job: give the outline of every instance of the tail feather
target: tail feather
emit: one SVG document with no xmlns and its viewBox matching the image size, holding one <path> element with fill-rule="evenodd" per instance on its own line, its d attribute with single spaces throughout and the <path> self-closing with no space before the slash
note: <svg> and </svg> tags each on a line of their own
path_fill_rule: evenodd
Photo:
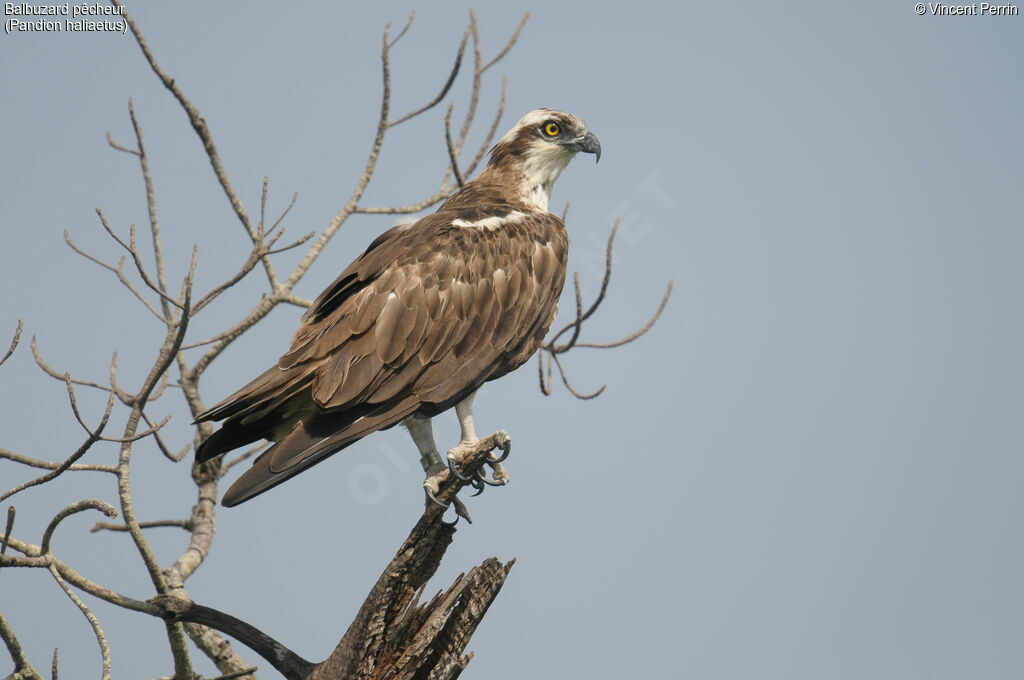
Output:
<svg viewBox="0 0 1024 680">
<path fill-rule="evenodd" d="M 228 507 L 235 506 L 264 492 L 354 443 L 370 433 L 391 427 L 413 413 L 420 406 L 416 398 L 409 398 L 398 403 L 369 409 L 350 410 L 342 413 L 327 413 L 314 416 L 307 422 L 300 421 L 292 432 L 259 456 L 250 467 L 225 493 L 221 504 Z"/>
<path fill-rule="evenodd" d="M 195 458 L 197 462 L 203 462 L 235 449 L 270 437 L 273 429 L 265 422 L 244 425 L 236 421 L 229 420 L 219 429 L 200 444 L 196 451 Z"/>
</svg>

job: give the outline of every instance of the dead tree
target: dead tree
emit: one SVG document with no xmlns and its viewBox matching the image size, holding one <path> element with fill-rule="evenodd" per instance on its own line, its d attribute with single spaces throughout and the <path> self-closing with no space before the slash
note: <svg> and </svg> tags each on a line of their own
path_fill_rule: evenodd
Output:
<svg viewBox="0 0 1024 680">
<path fill-rule="evenodd" d="M 285 243 L 283 223 L 296 199 L 275 219 L 267 215 L 269 180 L 263 179 L 258 214 L 250 216 L 230 180 L 208 124 L 172 76 L 162 68 L 133 19 L 116 0 L 148 64 L 185 113 L 250 246 L 241 267 L 206 292 L 196 292 L 194 281 L 201 253 L 194 247 L 186 276 L 173 287 L 167 277 L 155 188 L 142 127 L 132 101 L 127 106 L 135 142 L 123 145 L 108 134 L 109 146 L 137 161 L 145 189 L 149 228 L 145 245 L 132 225 L 126 235 L 97 210 L 99 225 L 122 255 L 116 263 L 86 252 L 65 232 L 68 247 L 113 275 L 162 326 L 165 332 L 145 380 L 131 390 L 119 384 L 116 354 L 109 366 L 109 379 L 104 383 L 79 379 L 46 363 L 33 337 L 29 347 L 42 371 L 65 384 L 71 412 L 85 433 L 83 444 L 63 460 L 53 461 L 0 448 L 0 459 L 45 472 L 0 494 L 1 501 L 67 473 L 86 471 L 110 474 L 115 482 L 116 506 L 99 499 L 79 499 L 56 512 L 37 544 L 15 535 L 15 506 L 9 506 L 0 544 L 0 568 L 34 568 L 47 571 L 89 622 L 99 648 L 103 679 L 110 678 L 111 653 L 102 625 L 78 594 L 83 591 L 121 608 L 163 619 L 174 667 L 170 676 L 178 680 L 196 679 L 189 641 L 216 665 L 223 679 L 255 677 L 256 663 L 229 643 L 227 636 L 241 642 L 288 679 L 387 678 L 457 678 L 471 658 L 466 645 L 504 582 L 513 563 L 491 558 L 470 569 L 448 588 L 425 600 L 426 587 L 455 535 L 455 524 L 443 520 L 443 509 L 430 503 L 377 581 L 333 652 L 322 663 L 310 663 L 250 624 L 192 601 L 184 586 L 211 550 L 219 481 L 229 469 L 256 452 L 252 450 L 224 463 L 219 459 L 191 466 L 196 498 L 188 518 L 144 522 L 135 513 L 132 488 L 133 452 L 145 441 L 171 461 L 180 461 L 213 430 L 207 422 L 196 426 L 193 442 L 176 452 L 160 432 L 169 419 L 152 416 L 159 399 L 170 393 L 180 393 L 193 417 L 206 410 L 200 388 L 202 375 L 215 359 L 279 305 L 309 306 L 294 290 L 340 227 L 355 214 L 410 215 L 443 201 L 480 165 L 498 130 L 506 106 L 506 80 L 483 142 L 460 168 L 468 136 L 477 118 L 482 83 L 487 72 L 513 48 L 529 16 L 524 16 L 507 41 L 491 58 L 485 60 L 473 12 L 455 50 L 454 62 L 435 97 L 413 111 L 396 116 L 391 109 L 391 57 L 393 48 L 413 25 L 413 15 L 395 36 L 384 29 L 380 53 L 383 87 L 379 117 L 363 172 L 340 211 L 320 230 Z M 461 124 L 452 129 L 452 104 L 443 121 L 448 152 L 438 190 L 426 198 L 401 206 L 371 207 L 361 201 L 375 171 L 380 151 L 391 128 L 424 114 L 445 102 L 470 50 L 471 89 Z M 91 509 L 119 522 L 98 522 L 93 530 L 127 531 L 156 593 L 148 599 L 136 599 L 83 576 L 53 550 L 53 534 L 65 518 Z M 601 393 L 581 393 L 568 382 L 560 357 L 575 347 L 614 347 L 636 339 L 654 324 L 671 294 L 671 284 L 651 320 L 636 332 L 614 343 L 580 343 L 582 326 L 601 305 L 610 281 L 614 228 L 609 239 L 605 277 L 596 299 L 585 307 L 578 276 L 574 277 L 576 316 L 545 345 L 539 361 L 542 392 L 550 394 L 553 365 L 572 394 L 587 400 Z M 238 320 L 214 336 L 196 341 L 189 334 L 190 321 L 218 297 L 261 269 L 268 288 Z M 147 528 L 179 526 L 190 535 L 187 546 L 171 564 L 160 564 L 146 537 Z M 43 678 L 26 656 L 10 623 L 0 612 L 0 634 L 15 666 L 10 678 Z M 76 389 L 96 389 L 107 395 L 105 410 L 97 424 L 89 424 L 78 408 Z M 492 451 L 507 446 L 507 435 L 500 431 L 482 439 L 466 471 L 501 460 Z M 296 267 L 284 277 L 274 267 L 274 254 L 301 247 L 307 249 Z M 451 478 L 438 496 L 468 517 L 455 495 L 470 479 Z M 117 447 L 117 464 L 88 463 L 86 455 L 104 445 Z M 126 423 L 115 436 L 108 432 L 115 407 L 126 411 Z M 0 365 L 16 350 L 23 330 L 20 322 L 9 349 L 0 360 Z M 50 671 L 56 679 L 59 659 L 55 649 Z"/>
</svg>

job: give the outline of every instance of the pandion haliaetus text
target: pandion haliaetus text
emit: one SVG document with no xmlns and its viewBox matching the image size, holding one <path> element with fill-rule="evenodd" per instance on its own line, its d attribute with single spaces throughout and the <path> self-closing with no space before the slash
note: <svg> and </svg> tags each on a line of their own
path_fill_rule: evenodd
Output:
<svg viewBox="0 0 1024 680">
<path fill-rule="evenodd" d="M 198 417 L 197 421 L 224 421 L 221 427 L 200 445 L 195 456 L 200 462 L 262 439 L 275 441 L 227 491 L 222 503 L 229 507 L 250 499 L 372 433 L 405 422 L 418 448 L 427 478 L 423 485 L 434 492 L 448 471 L 435 450 L 430 418 L 454 406 L 463 432 L 457 449 L 471 447 L 476 439 L 471 410 L 473 395 L 483 383 L 500 377 L 524 364 L 539 348 L 553 321 L 566 274 L 568 239 L 562 219 L 547 210 L 553 184 L 578 151 L 600 155 L 600 144 L 580 118 L 551 109 L 538 109 L 524 116 L 494 147 L 487 167 L 429 216 L 382 233 L 313 303 L 304 316 L 288 351 L 266 372 Z"/>
</svg>

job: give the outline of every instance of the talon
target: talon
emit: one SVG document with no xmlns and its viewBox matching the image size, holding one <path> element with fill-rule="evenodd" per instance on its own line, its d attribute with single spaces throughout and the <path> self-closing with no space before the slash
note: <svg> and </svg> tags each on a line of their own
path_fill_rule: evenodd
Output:
<svg viewBox="0 0 1024 680">
<path fill-rule="evenodd" d="M 504 479 L 500 479 L 496 477 L 493 480 L 488 478 L 485 473 L 481 470 L 479 474 L 478 479 L 485 484 L 492 486 L 503 486 L 508 482 Z"/>
<path fill-rule="evenodd" d="M 446 509 L 448 505 L 438 500 L 433 490 L 425 484 L 424 487 L 427 496 L 430 501 L 439 506 Z"/>
<path fill-rule="evenodd" d="M 472 477 L 464 475 L 458 470 L 458 465 L 454 459 L 449 455 L 448 462 L 448 468 L 454 476 L 461 480 L 465 481 L 469 481 Z"/>
<path fill-rule="evenodd" d="M 500 463 L 507 459 L 510 453 L 511 447 L 511 440 L 506 434 L 502 439 L 500 445 L 502 451 L 501 455 L 497 456 L 493 454 L 489 454 L 487 458 L 488 462 L 493 463 Z"/>
</svg>

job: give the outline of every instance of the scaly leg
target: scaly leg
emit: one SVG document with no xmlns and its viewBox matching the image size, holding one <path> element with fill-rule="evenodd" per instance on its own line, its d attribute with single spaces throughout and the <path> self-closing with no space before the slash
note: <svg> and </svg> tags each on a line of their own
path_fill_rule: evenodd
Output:
<svg viewBox="0 0 1024 680">
<path fill-rule="evenodd" d="M 411 416 L 403 421 L 416 445 L 421 457 L 420 461 L 426 475 L 423 485 L 429 495 L 437 495 L 441 483 L 448 478 L 449 472 L 438 453 L 433 436 L 431 419 Z"/>
<path fill-rule="evenodd" d="M 475 391 L 454 406 L 460 424 L 461 432 L 460 444 L 449 450 L 447 454 L 449 469 L 455 474 L 465 479 L 458 470 L 457 466 L 462 463 L 477 445 L 478 441 L 475 428 L 472 411 L 472 404 L 475 397 Z M 505 452 L 500 458 L 492 458 L 486 463 L 492 468 L 494 479 L 490 480 L 481 471 L 479 481 L 475 480 L 474 486 L 479 490 L 483 490 L 478 481 L 486 482 L 491 485 L 503 485 L 509 482 L 509 476 L 500 462 L 508 455 L 507 446 Z"/>
</svg>

